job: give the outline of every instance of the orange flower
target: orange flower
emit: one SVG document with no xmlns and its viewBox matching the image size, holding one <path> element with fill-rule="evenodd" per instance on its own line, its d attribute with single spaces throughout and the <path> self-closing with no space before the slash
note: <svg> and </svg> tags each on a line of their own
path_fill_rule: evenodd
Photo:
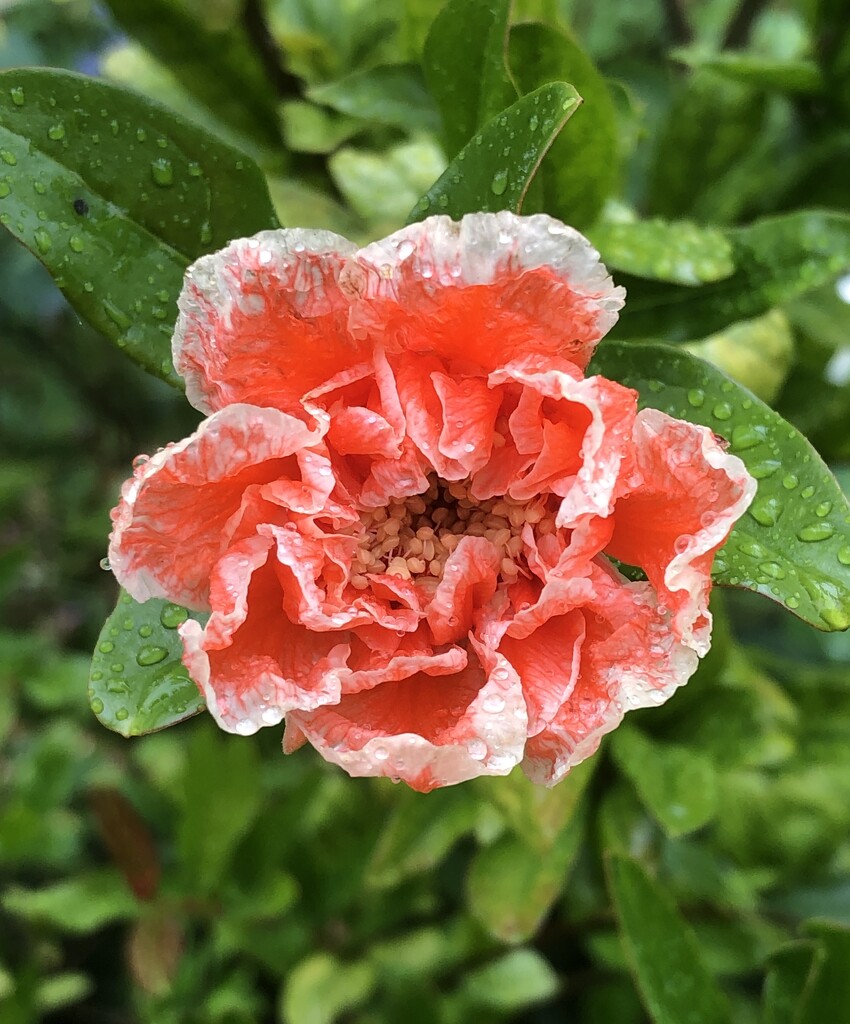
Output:
<svg viewBox="0 0 850 1024">
<path fill-rule="evenodd" d="M 615 321 L 623 299 L 585 238 L 549 217 L 502 213 L 430 218 L 360 250 L 328 231 L 264 232 L 196 262 L 187 275 L 174 342 L 174 359 L 192 403 L 209 416 L 194 435 L 139 464 L 115 511 L 109 558 L 118 579 L 137 600 L 158 596 L 211 613 L 205 628 L 191 620 L 182 627 L 186 664 L 221 727 L 245 735 L 286 718 L 285 750 L 306 741 L 352 775 L 387 775 L 423 791 L 486 774 L 506 775 L 518 762 L 533 780 L 552 785 L 593 751 L 629 708 L 661 703 L 691 675 L 710 642 L 709 594 L 711 558 L 751 500 L 755 486 L 740 461 L 723 450 L 709 430 L 636 406 L 636 393 L 604 378 L 582 376 L 594 347 Z M 608 556 L 644 569 L 649 582 L 627 582 Z"/>
</svg>

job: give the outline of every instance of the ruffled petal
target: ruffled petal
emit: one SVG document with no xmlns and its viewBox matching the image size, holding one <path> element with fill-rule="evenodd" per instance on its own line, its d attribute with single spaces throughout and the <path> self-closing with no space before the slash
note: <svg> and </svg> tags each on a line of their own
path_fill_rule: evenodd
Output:
<svg viewBox="0 0 850 1024">
<path fill-rule="evenodd" d="M 401 350 L 434 354 L 459 366 L 488 371 L 526 354 L 556 355 L 585 367 L 596 344 L 612 326 L 623 303 L 624 289 L 614 287 L 596 252 L 581 234 L 543 214 L 523 218 L 508 212 L 467 214 L 459 223 L 440 215 L 409 226 L 359 251 L 343 273 L 343 286 L 359 298 L 352 303 L 351 329 L 357 337 L 383 338 L 389 354 Z"/>
<path fill-rule="evenodd" d="M 134 477 L 125 483 L 120 504 L 114 511 L 108 559 L 117 579 L 137 601 L 159 596 L 200 610 L 207 607 L 210 571 L 226 544 L 227 521 L 239 512 L 247 488 L 280 480 L 300 481 L 301 474 L 298 457 L 302 450 L 321 441 L 321 429 L 311 430 L 304 422 L 277 410 L 244 405 L 232 405 L 204 421 L 192 436 L 163 450 L 137 466 Z"/>
<path fill-rule="evenodd" d="M 643 568 L 659 594 L 659 599 L 671 607 L 676 635 L 702 656 L 709 648 L 711 618 L 708 609 L 712 558 L 755 496 L 756 484 L 739 458 L 725 452 L 709 429 L 669 417 L 658 410 L 645 409 L 638 415 L 634 428 L 635 471 L 631 479 L 624 481 L 613 515 L 614 531 L 606 552 L 625 563 Z"/>
<path fill-rule="evenodd" d="M 423 793 L 440 786 L 456 784 L 481 775 L 505 775 L 521 760 L 527 729 L 527 715 L 517 672 L 500 656 L 487 651 L 484 668 L 474 663 L 452 676 L 434 677 L 423 673 L 342 698 L 339 703 L 310 713 L 294 712 L 287 718 L 287 732 L 291 725 L 305 736 L 326 760 L 339 765 L 352 776 L 387 776 L 402 780 Z"/>
<path fill-rule="evenodd" d="M 172 343 L 175 369 L 185 378 L 188 401 L 206 414 L 238 401 L 273 407 L 301 415 L 300 399 L 308 390 L 368 356 L 369 346 L 355 342 L 347 331 L 349 299 L 340 287 L 339 276 L 347 258 L 357 249 L 354 244 L 331 232 L 315 230 L 280 230 L 262 232 L 252 238 L 236 240 L 218 253 L 202 257 L 189 268 L 178 304 L 180 311 Z"/>
<path fill-rule="evenodd" d="M 670 626 L 669 615 L 659 612 L 652 586 L 647 583 L 628 583 L 611 577 L 607 585 L 599 580 L 595 600 L 581 613 L 585 619 L 586 635 L 582 646 L 578 676 L 565 701 L 545 728 L 528 740 L 523 769 L 532 781 L 550 786 L 561 780 L 572 768 L 595 752 L 603 736 L 618 726 L 627 710 L 661 704 L 694 673 L 698 660 L 696 653 L 677 640 Z M 535 639 L 533 635 L 523 642 L 533 648 Z"/>
<path fill-rule="evenodd" d="M 341 687 L 339 670 L 345 668 L 350 649 L 348 634 L 318 633 L 293 623 L 284 612 L 282 590 L 271 558 L 273 543 L 270 537 L 254 536 L 235 544 L 218 562 L 213 573 L 210 598 L 213 611 L 204 627 L 190 619 L 179 628 L 184 644 L 184 663 L 205 697 L 213 717 L 224 730 L 249 736 L 263 726 L 276 725 L 292 708 L 310 709 L 339 699 Z"/>
</svg>

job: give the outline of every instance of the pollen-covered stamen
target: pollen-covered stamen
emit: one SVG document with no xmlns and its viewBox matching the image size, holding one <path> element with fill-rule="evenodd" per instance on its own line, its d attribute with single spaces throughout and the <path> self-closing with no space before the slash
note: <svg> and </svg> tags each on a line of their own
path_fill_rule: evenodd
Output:
<svg viewBox="0 0 850 1024">
<path fill-rule="evenodd" d="M 357 589 L 365 590 L 369 585 L 368 574 L 387 574 L 433 586 L 442 577 L 446 561 L 464 536 L 484 537 L 495 547 L 500 559 L 500 574 L 505 582 L 511 582 L 526 571 L 522 533 L 526 524 L 531 524 L 538 536 L 555 532 L 555 512 L 549 508 L 545 496 L 528 501 L 518 501 L 506 495 L 479 501 L 469 496 L 469 481 L 445 482 L 432 475 L 428 490 L 422 494 L 391 502 L 387 507 L 361 511 L 360 518 L 359 544 L 352 565 L 351 583 Z"/>
</svg>

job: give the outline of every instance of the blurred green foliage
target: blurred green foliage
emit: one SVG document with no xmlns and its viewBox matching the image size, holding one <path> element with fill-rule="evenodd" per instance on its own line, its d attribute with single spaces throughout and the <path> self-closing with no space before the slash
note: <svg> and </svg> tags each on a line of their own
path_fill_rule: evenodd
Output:
<svg viewBox="0 0 850 1024">
<path fill-rule="evenodd" d="M 515 774 L 421 796 L 382 781 L 351 781 L 306 749 L 284 760 L 272 729 L 249 741 L 219 733 L 207 719 L 127 742 L 98 725 L 87 702 L 89 653 L 117 593 L 100 567 L 114 497 L 133 457 L 189 432 L 198 418 L 177 392 L 146 376 L 77 319 L 35 259 L 3 234 L 0 300 L 0 615 L 0 1021 L 164 1024 L 446 1024 L 503 1022 L 820 1024 L 850 1020 L 850 642 L 846 634 L 822 635 L 748 593 L 717 592 L 715 644 L 692 682 L 665 707 L 635 714 L 600 753 L 549 792 Z M 719 364 L 807 434 L 847 489 L 850 452 L 850 306 L 836 294 L 835 280 L 850 264 L 844 235 L 823 259 L 800 247 L 800 231 L 776 236 L 748 226 L 754 218 L 822 207 L 839 223 L 850 210 L 850 28 L 841 0 L 663 2 L 659 0 L 516 0 L 512 17 L 523 25 L 512 32 L 509 63 L 523 92 L 564 77 L 584 96 L 527 200 L 587 229 L 631 292 L 619 337 L 673 340 Z M 501 108 L 470 104 L 468 128 L 441 131 L 439 114 L 453 100 L 419 64 L 440 0 L 108 0 L 5 0 L 0 6 L 0 66 L 43 64 L 95 73 L 157 99 L 258 161 L 281 224 L 332 228 L 362 241 L 395 229 L 468 141 Z M 732 251 L 749 260 L 733 274 Z"/>
</svg>

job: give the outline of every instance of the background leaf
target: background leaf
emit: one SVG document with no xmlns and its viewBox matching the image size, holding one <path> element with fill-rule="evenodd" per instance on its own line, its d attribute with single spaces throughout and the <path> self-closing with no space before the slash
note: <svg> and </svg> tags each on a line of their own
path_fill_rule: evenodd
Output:
<svg viewBox="0 0 850 1024">
<path fill-rule="evenodd" d="M 727 230 L 735 272 L 721 280 L 696 288 L 680 287 L 620 278 L 630 295 L 627 309 L 615 329 L 616 337 L 690 340 L 718 330 L 732 322 L 757 316 L 774 306 L 788 301 L 833 279 L 850 264 L 850 216 L 839 212 L 801 211 L 792 214 L 764 219 L 746 227 Z"/>
<path fill-rule="evenodd" d="M 189 617 L 198 618 L 188 610 L 159 599 L 152 599 L 140 605 L 123 591 L 115 609 L 104 625 L 92 661 L 89 694 L 92 709 L 103 724 L 124 736 L 135 736 L 161 729 L 192 716 L 203 710 L 205 706 L 196 686 L 182 664 L 183 644 L 175 628 Z"/>
<path fill-rule="evenodd" d="M 729 441 L 731 452 L 741 458 L 758 483 L 758 491 L 748 512 L 737 522 L 727 543 L 715 559 L 713 577 L 717 583 L 749 588 L 785 605 L 803 619 L 823 630 L 845 630 L 850 624 L 850 507 L 831 473 L 806 439 L 760 400 L 711 365 L 681 351 L 661 345 L 632 345 L 606 341 L 596 351 L 590 369 L 638 390 L 641 404 L 708 427 Z"/>
<path fill-rule="evenodd" d="M 724 998 L 702 962 L 699 947 L 693 933 L 681 919 L 668 894 L 649 877 L 636 860 L 622 856 L 611 856 L 609 862 L 609 882 L 623 940 L 632 970 L 653 1024 L 729 1024 L 731 1018 Z"/>
</svg>

